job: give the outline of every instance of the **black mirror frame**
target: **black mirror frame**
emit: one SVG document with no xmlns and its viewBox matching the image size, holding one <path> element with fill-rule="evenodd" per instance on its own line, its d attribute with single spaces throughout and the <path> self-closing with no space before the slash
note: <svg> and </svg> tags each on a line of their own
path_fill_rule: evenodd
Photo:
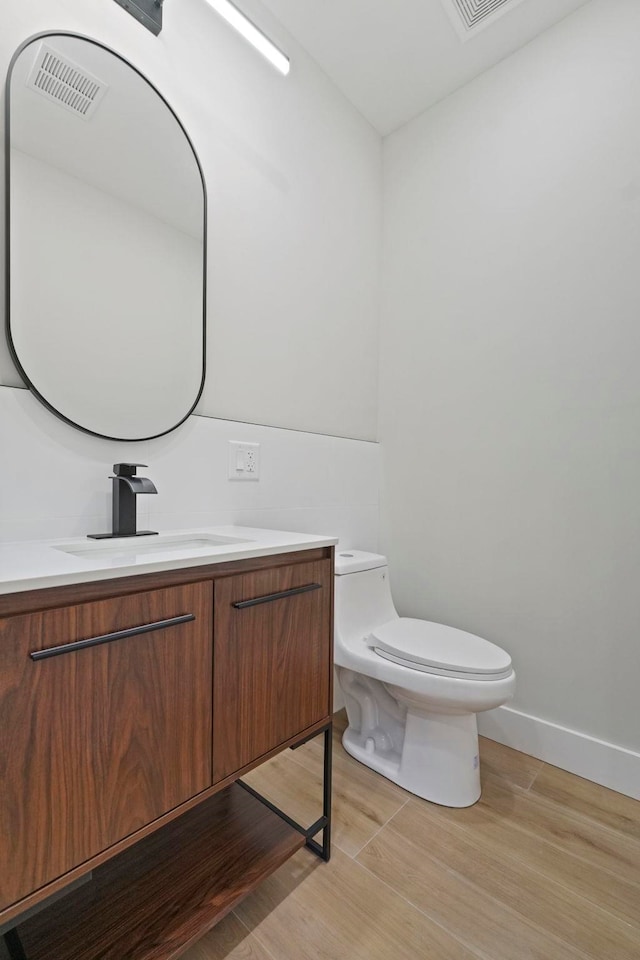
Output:
<svg viewBox="0 0 640 960">
<path fill-rule="evenodd" d="M 11 357 L 20 376 L 33 395 L 56 417 L 84 433 L 104 439 L 125 443 L 141 442 L 163 436 L 175 430 L 191 416 L 202 395 L 206 377 L 207 270 L 207 237 L 208 205 L 207 190 L 203 170 L 193 143 L 179 117 L 157 87 L 131 62 L 108 46 L 87 36 L 69 31 L 56 30 L 40 32 L 30 37 L 21 44 L 12 57 L 8 68 L 5 89 L 5 265 L 5 327 L 7 344 Z M 11 332 L 11 243 L 10 214 L 11 210 L 10 177 L 10 159 L 11 77 L 17 59 L 29 45 L 39 40 L 53 37 L 70 37 L 83 40 L 103 49 L 124 63 L 149 85 L 171 113 L 182 131 L 194 156 L 203 190 L 203 307 L 202 350 L 202 376 L 199 388 L 192 406 L 179 421 L 167 429 L 149 436 L 134 438 L 118 438 L 99 433 L 74 422 L 51 405 L 36 388 L 24 370 L 16 352 Z"/>
</svg>

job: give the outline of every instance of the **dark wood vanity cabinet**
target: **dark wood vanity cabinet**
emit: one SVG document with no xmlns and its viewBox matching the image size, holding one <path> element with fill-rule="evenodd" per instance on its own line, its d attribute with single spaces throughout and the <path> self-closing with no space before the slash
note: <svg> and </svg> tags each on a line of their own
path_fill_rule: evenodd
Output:
<svg viewBox="0 0 640 960">
<path fill-rule="evenodd" d="M 260 803 L 263 812 L 244 810 L 251 797 L 226 796 L 240 774 L 331 722 L 333 548 L 319 548 L 296 553 L 0 597 L 0 930 L 29 909 L 95 869 L 97 878 L 24 925 L 29 958 L 48 957 L 48 913 L 60 925 L 67 910 L 71 927 L 77 915 L 93 923 L 96 891 L 112 889 L 106 870 L 113 866 L 118 899 L 124 903 L 132 863 L 142 862 L 141 850 L 173 850 L 177 841 L 162 837 L 174 824 L 183 856 L 211 856 L 213 866 L 180 863 L 182 875 L 199 870 L 204 890 L 213 871 L 226 876 L 215 834 L 216 811 L 225 811 L 224 837 L 230 838 L 229 810 L 241 810 L 244 825 L 275 816 L 263 828 L 275 838 L 273 846 L 245 842 L 253 882 L 245 882 L 240 863 L 233 866 L 237 889 L 205 893 L 219 913 L 203 927 L 203 918 L 216 912 L 200 902 L 201 892 L 191 890 L 188 908 L 198 920 L 200 934 L 263 877 L 305 842 L 300 836 L 282 836 L 283 822 Z M 127 957 L 178 957 L 187 934 L 172 932 L 170 949 L 127 946 Z M 65 949 L 66 934 L 58 932 L 58 956 L 92 958 L 91 947 Z M 107 919 L 99 957 L 123 957 L 122 944 L 106 950 L 103 940 L 113 923 Z M 213 829 L 213 833 L 189 844 L 189 816 L 198 831 Z M 160 922 L 155 893 L 148 906 L 149 924 Z M 250 860 L 257 849 L 265 864 Z M 153 927 L 154 942 L 165 935 Z"/>
</svg>

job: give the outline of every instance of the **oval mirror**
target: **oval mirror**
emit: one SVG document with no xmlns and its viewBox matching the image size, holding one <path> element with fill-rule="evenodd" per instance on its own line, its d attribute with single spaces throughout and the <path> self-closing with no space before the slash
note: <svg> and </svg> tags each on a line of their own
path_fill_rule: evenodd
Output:
<svg viewBox="0 0 640 960">
<path fill-rule="evenodd" d="M 93 40 L 65 33 L 51 33 L 28 40 L 13 57 L 7 85 L 8 341 L 14 360 L 27 384 L 47 407 L 71 424 L 89 433 L 120 440 L 146 440 L 176 428 L 193 410 L 204 385 L 206 214 L 205 186 L 197 156 L 180 121 L 153 85 L 121 57 Z"/>
</svg>

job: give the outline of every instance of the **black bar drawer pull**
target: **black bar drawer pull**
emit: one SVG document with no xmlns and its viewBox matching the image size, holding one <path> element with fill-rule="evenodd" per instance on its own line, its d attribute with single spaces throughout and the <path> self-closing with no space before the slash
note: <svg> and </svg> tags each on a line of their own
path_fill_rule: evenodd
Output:
<svg viewBox="0 0 640 960">
<path fill-rule="evenodd" d="M 243 609 L 265 603 L 268 603 L 280 599 L 321 589 L 321 584 L 315 583 L 293 588 L 283 591 L 245 601 L 235 602 L 231 605 L 237 609 Z"/>
<path fill-rule="evenodd" d="M 195 614 L 185 614 L 168 619 L 118 631 L 100 636 L 56 646 L 30 653 L 30 657 L 34 662 L 119 640 L 167 628 L 196 620 Z"/>
</svg>

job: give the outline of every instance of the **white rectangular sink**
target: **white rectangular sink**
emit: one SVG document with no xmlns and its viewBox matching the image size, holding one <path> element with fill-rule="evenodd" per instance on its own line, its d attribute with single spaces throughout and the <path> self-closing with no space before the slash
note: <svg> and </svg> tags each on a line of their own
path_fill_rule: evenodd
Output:
<svg viewBox="0 0 640 960">
<path fill-rule="evenodd" d="M 103 558 L 128 558 L 150 556 L 161 554 L 202 556 L 229 545 L 253 542 L 247 539 L 216 535 L 207 533 L 197 534 L 185 535 L 153 535 L 138 537 L 97 540 L 56 545 L 55 549 L 79 558 L 96 559 Z"/>
</svg>

